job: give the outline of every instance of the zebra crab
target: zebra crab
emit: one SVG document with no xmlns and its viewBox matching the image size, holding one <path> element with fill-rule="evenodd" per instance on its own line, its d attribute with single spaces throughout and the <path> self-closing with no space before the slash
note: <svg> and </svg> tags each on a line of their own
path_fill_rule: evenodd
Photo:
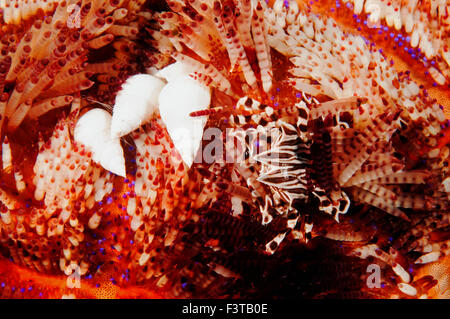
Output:
<svg viewBox="0 0 450 319">
<path fill-rule="evenodd" d="M 231 115 L 227 120 L 232 129 L 227 131 L 225 146 L 226 156 L 237 159 L 232 168 L 243 180 L 250 193 L 229 185 L 227 189 L 242 200 L 252 199 L 259 206 L 262 224 L 267 225 L 275 218 L 281 216 L 286 219 L 286 230 L 278 235 L 266 245 L 266 252 L 273 253 L 289 232 L 296 239 L 310 240 L 313 226 L 311 219 L 315 204 L 317 210 L 333 216 L 338 223 L 340 215 L 346 213 L 351 205 L 347 192 L 361 201 L 382 209 L 394 215 L 408 220 L 406 214 L 397 208 L 383 202 L 376 197 L 376 193 L 382 198 L 390 196 L 389 189 L 378 183 L 387 183 L 399 174 L 400 183 L 414 182 L 420 172 L 407 173 L 402 170 L 404 166 L 392 155 L 381 154 L 381 150 L 374 147 L 385 149 L 390 145 L 389 140 L 394 131 L 393 127 L 399 117 L 399 111 L 395 114 L 385 113 L 379 115 L 368 129 L 371 134 L 357 131 L 342 119 L 335 119 L 330 111 L 345 104 L 353 112 L 368 100 L 360 98 L 351 98 L 320 103 L 314 98 L 308 98 L 304 94 L 302 100 L 290 107 L 276 109 L 247 97 L 242 98 L 237 102 L 236 115 Z M 388 204 L 395 200 L 398 205 L 421 205 L 406 194 L 388 198 Z M 380 136 L 387 131 L 390 131 L 385 147 L 381 148 Z M 213 114 L 216 110 L 210 109 L 206 111 L 194 112 L 190 116 Z M 238 155 L 237 149 L 242 151 L 240 160 Z M 237 148 L 234 139 L 242 146 Z M 344 159 L 351 159 L 347 164 Z M 430 203 L 423 203 L 424 207 Z"/>
</svg>

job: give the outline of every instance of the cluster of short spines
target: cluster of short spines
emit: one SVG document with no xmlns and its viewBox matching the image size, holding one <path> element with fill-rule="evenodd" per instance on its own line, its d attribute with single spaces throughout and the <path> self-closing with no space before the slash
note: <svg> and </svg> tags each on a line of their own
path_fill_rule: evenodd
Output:
<svg viewBox="0 0 450 319">
<path fill-rule="evenodd" d="M 437 65 L 428 67 L 430 74 L 438 84 L 443 85 L 448 81 L 450 73 L 450 57 L 449 48 L 447 40 L 450 31 L 449 8 L 448 4 L 445 0 L 403 1 L 367 0 L 346 0 L 347 3 L 353 3 L 353 10 L 355 14 L 359 15 L 365 12 L 368 16 L 368 20 L 373 25 L 380 25 L 382 22 L 394 30 L 404 30 L 408 36 L 410 44 L 412 48 L 419 48 L 425 55 L 428 60 L 434 59 L 438 61 Z"/>
<path fill-rule="evenodd" d="M 1 91 L 0 122 L 11 133 L 27 118 L 35 119 L 51 110 L 70 104 L 73 95 L 91 88 L 94 84 L 93 77 L 98 75 L 100 84 L 97 89 L 96 99 L 108 102 L 131 70 L 138 67 L 130 57 L 139 55 L 137 47 L 133 40 L 140 29 L 138 16 L 130 13 L 134 1 L 85 1 L 81 3 L 74 1 L 63 1 L 54 3 L 53 15 L 44 17 L 36 13 L 20 23 L 5 25 L 1 33 L 0 77 Z M 114 57 L 90 66 L 87 62 L 89 54 L 111 43 L 114 49 Z"/>
<path fill-rule="evenodd" d="M 57 6 L 58 1 L 54 0 L 5 0 L 0 3 L 0 8 L 2 11 L 2 19 L 4 23 L 9 24 L 18 24 L 32 17 L 40 10 L 44 13 L 48 13 L 52 11 Z"/>
<path fill-rule="evenodd" d="M 176 152 L 173 144 L 168 138 L 167 133 L 163 127 L 160 119 L 156 119 L 140 131 L 133 134 L 134 142 L 136 146 L 136 169 L 133 173 L 134 177 L 126 202 L 126 211 L 130 221 L 130 227 L 134 234 L 133 238 L 134 246 L 128 268 L 135 270 L 137 282 L 149 284 L 156 289 L 168 290 L 172 294 L 177 297 L 184 293 L 181 289 L 180 277 L 194 279 L 191 272 L 186 273 L 187 269 L 181 268 L 177 274 L 171 272 L 173 260 L 186 249 L 192 249 L 180 242 L 180 226 L 192 218 L 193 208 L 198 208 L 203 205 L 205 197 L 197 203 L 196 197 L 204 197 L 205 194 L 211 198 L 215 196 L 210 187 L 205 193 L 201 190 L 202 185 L 195 174 L 188 179 L 186 167 Z M 164 258 L 169 252 L 174 255 L 169 258 Z"/>
<path fill-rule="evenodd" d="M 266 30 L 262 19 L 264 19 L 263 10 L 260 4 L 253 9 L 250 1 L 234 2 L 209 1 L 205 2 L 195 1 L 168 1 L 168 5 L 175 13 L 165 12 L 158 15 L 158 20 L 161 30 L 148 30 L 154 40 L 150 40 L 160 52 L 154 55 L 154 60 L 162 59 L 161 54 L 170 56 L 179 61 L 183 60 L 193 66 L 196 71 L 207 74 L 219 89 L 230 95 L 234 95 L 234 87 L 231 91 L 226 74 L 230 72 L 236 77 L 242 76 L 246 84 L 242 88 L 238 88 L 238 92 L 251 90 L 269 92 L 272 86 L 272 76 L 270 52 L 266 39 Z M 198 64 L 198 60 L 209 61 L 208 70 L 203 70 Z M 185 59 L 194 56 L 196 60 Z M 188 50 L 181 46 L 181 42 L 186 46 Z M 256 60 L 257 68 L 252 64 Z"/>
<path fill-rule="evenodd" d="M 10 253 L 16 263 L 33 268 L 40 272 L 61 269 L 59 270 L 69 275 L 76 269 L 83 276 L 87 271 L 89 266 L 88 261 L 83 259 L 84 254 L 79 250 L 84 242 L 86 228 L 95 229 L 100 224 L 99 212 L 92 212 L 93 204 L 102 200 L 104 196 L 112 192 L 112 185 L 109 175 L 104 177 L 99 167 L 91 163 L 89 152 L 81 145 L 76 145 L 70 138 L 67 120 L 61 120 L 57 125 L 53 135 L 48 142 L 42 145 L 38 155 L 34 169 L 35 198 L 33 206 L 12 204 L 11 200 L 16 196 L 2 190 L 2 231 L 12 243 Z M 18 258 L 14 257 L 14 246 L 24 247 L 15 252 Z M 17 178 L 15 173 L 16 184 L 24 179 Z M 27 256 L 34 258 L 32 263 Z M 63 246 L 56 245 L 62 241 Z M 96 175 L 95 184 L 92 179 Z M 28 249 L 29 244 L 34 248 Z"/>
</svg>

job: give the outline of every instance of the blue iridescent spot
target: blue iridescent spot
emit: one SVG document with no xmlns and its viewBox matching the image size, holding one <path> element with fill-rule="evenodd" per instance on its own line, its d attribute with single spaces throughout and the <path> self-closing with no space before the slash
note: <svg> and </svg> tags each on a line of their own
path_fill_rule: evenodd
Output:
<svg viewBox="0 0 450 319">
<path fill-rule="evenodd" d="M 5 283 L 3 281 L 1 284 L 2 289 L 3 288 L 5 287 Z"/>
</svg>

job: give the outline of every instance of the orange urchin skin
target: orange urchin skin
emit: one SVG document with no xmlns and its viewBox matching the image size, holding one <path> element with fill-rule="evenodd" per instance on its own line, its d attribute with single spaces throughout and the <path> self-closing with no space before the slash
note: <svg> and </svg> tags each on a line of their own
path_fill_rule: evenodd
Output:
<svg viewBox="0 0 450 319">
<path fill-rule="evenodd" d="M 98 276 L 92 280 L 82 280 L 80 288 L 71 289 L 67 287 L 68 276 L 63 275 L 43 274 L 4 260 L 0 260 L 0 281 L 2 286 L 2 298 L 13 299 L 59 299 L 64 295 L 69 295 L 73 294 L 77 299 L 120 299 L 124 298 L 137 299 L 161 299 L 163 296 L 150 290 L 138 286 L 120 287 L 112 283 L 109 279 L 112 274 L 107 271 Z"/>
<path fill-rule="evenodd" d="M 428 264 L 419 269 L 416 275 L 417 280 L 420 280 L 432 277 L 436 281 L 432 283 L 433 287 L 427 292 L 428 296 L 433 299 L 448 299 L 450 294 L 450 260 L 450 256 L 445 256 L 447 257 L 442 258 L 436 262 Z"/>
<path fill-rule="evenodd" d="M 106 267 L 91 279 L 83 278 L 80 289 L 70 289 L 66 287 L 67 276 L 63 275 L 45 274 L 28 269 L 6 260 L 0 261 L 0 282 L 4 282 L 8 288 L 15 287 L 14 293 L 10 295 L 6 294 L 3 296 L 13 298 L 59 298 L 64 295 L 73 293 L 77 298 L 154 298 L 171 297 L 170 293 L 166 294 L 162 291 L 152 290 L 152 287 L 146 287 L 123 284 L 112 284 L 111 278 L 116 279 L 126 267 L 126 262 L 117 259 L 117 255 L 112 251 L 108 258 L 116 263 L 115 267 Z M 414 79 L 428 88 L 431 96 L 437 99 L 439 103 L 446 106 L 447 118 L 450 118 L 449 106 L 450 94 L 448 87 L 433 87 L 430 82 L 430 78 L 424 75 L 425 69 L 401 51 L 392 49 L 382 37 L 373 39 L 375 43 L 384 48 L 385 54 L 395 61 L 395 66 L 398 71 L 411 71 Z M 31 180 L 32 160 L 35 156 L 36 149 L 31 150 L 21 142 L 28 138 L 30 133 L 24 129 L 18 131 L 16 142 L 19 146 L 15 149 L 17 158 L 24 157 L 21 166 L 24 170 L 24 175 L 29 177 L 27 185 L 32 185 Z M 351 12 L 342 9 L 332 15 L 340 25 L 348 30 L 354 30 L 358 27 L 351 16 Z M 118 199 L 109 209 L 112 217 L 125 217 L 124 213 L 118 206 L 121 202 L 120 198 L 128 192 L 124 184 L 116 183 L 117 188 L 115 194 Z M 312 4 L 311 8 L 313 12 L 330 14 L 327 8 L 331 7 L 332 1 L 321 0 Z M 279 92 L 278 99 L 288 102 L 292 98 L 289 93 Z M 445 136 L 438 142 L 443 146 L 448 144 L 450 132 L 447 128 Z M 106 235 L 110 235 L 117 230 L 117 226 L 103 229 L 101 232 Z M 423 275 L 431 273 L 430 267 L 423 267 Z M 370 29 L 364 28 L 359 33 L 370 35 Z M 448 267 L 449 260 L 447 256 L 441 263 Z M 215 104 L 220 105 L 223 100 L 216 98 Z M 23 293 L 19 293 L 21 288 L 26 288 Z M 131 251 L 133 247 L 125 247 Z M 281 61 L 277 65 L 283 65 Z M 29 287 L 34 288 L 29 291 Z M 32 188 L 29 193 L 32 194 Z"/>
</svg>

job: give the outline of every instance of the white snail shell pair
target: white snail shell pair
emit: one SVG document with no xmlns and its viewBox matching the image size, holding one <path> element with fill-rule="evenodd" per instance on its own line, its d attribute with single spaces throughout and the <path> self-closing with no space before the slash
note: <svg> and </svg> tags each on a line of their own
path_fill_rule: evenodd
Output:
<svg viewBox="0 0 450 319">
<path fill-rule="evenodd" d="M 112 173 L 125 177 L 125 162 L 123 150 L 120 144 L 120 138 L 130 133 L 151 120 L 155 113 L 159 113 L 175 146 L 186 165 L 191 166 L 199 147 L 207 117 L 193 118 L 188 115 L 192 112 L 209 108 L 211 97 L 210 89 L 188 76 L 190 70 L 179 61 L 170 65 L 153 75 L 145 74 L 139 74 L 128 78 L 117 95 L 112 116 L 106 111 L 99 108 L 93 109 L 84 114 L 77 122 L 74 133 L 75 141 L 83 144 L 90 149 L 93 155 L 93 160 Z"/>
</svg>

